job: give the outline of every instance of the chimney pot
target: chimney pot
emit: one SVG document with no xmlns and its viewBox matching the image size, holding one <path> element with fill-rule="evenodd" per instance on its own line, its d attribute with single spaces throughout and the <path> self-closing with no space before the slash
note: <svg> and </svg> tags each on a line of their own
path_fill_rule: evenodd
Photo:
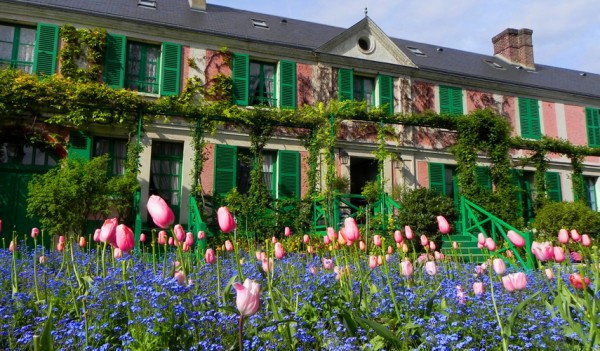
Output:
<svg viewBox="0 0 600 351">
<path fill-rule="evenodd" d="M 189 2 L 190 8 L 194 10 L 205 11 L 206 11 L 206 0 L 188 0 Z"/>
<path fill-rule="evenodd" d="M 532 30 L 524 28 L 519 30 L 512 28 L 508 28 L 492 38 L 492 42 L 494 46 L 494 55 L 512 64 L 520 65 L 528 69 L 535 69 L 534 59 L 533 55 Z"/>
</svg>

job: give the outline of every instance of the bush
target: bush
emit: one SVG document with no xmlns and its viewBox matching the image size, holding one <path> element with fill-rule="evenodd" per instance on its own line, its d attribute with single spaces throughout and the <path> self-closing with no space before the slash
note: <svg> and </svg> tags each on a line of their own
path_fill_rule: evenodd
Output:
<svg viewBox="0 0 600 351">
<path fill-rule="evenodd" d="M 581 233 L 600 232 L 600 213 L 594 211 L 581 202 L 552 202 L 544 205 L 538 212 L 532 227 L 537 228 L 536 241 L 547 240 L 555 240 L 558 232 L 562 228 L 569 230 L 576 229 Z"/>
<path fill-rule="evenodd" d="M 402 225 L 410 225 L 416 235 L 426 234 L 430 240 L 438 242 L 441 235 L 438 230 L 437 219 L 437 215 L 443 215 L 452 225 L 456 218 L 457 214 L 455 206 L 451 198 L 429 189 L 425 188 L 404 191 L 400 195 L 400 201 L 401 209 L 398 218 Z"/>
</svg>

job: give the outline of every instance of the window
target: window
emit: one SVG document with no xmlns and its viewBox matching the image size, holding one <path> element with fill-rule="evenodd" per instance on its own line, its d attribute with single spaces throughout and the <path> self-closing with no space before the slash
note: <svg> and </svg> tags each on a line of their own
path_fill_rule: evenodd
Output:
<svg viewBox="0 0 600 351">
<path fill-rule="evenodd" d="M 483 166 L 478 166 L 476 169 L 476 177 L 477 181 L 481 187 L 487 190 L 491 191 L 493 190 L 491 176 L 491 172 L 489 167 Z"/>
<path fill-rule="evenodd" d="M 347 100 L 362 101 L 367 101 L 368 106 L 387 106 L 387 111 L 391 116 L 394 112 L 393 87 L 393 79 L 391 76 L 381 75 L 377 75 L 377 86 L 375 86 L 375 80 L 369 77 L 354 75 L 353 70 L 340 68 L 338 72 L 338 96 L 341 101 Z"/>
<path fill-rule="evenodd" d="M 56 59 L 58 44 L 58 26 L 45 24 L 38 24 L 37 28 L 16 25 L 0 24 L 0 65 L 21 70 L 27 73 L 35 73 L 39 75 L 50 75 L 54 74 L 56 66 Z"/>
<path fill-rule="evenodd" d="M 588 145 L 591 147 L 600 147 L 600 112 L 598 109 L 590 108 L 585 108 L 586 120 L 586 125 L 588 141 Z"/>
<path fill-rule="evenodd" d="M 167 42 L 157 45 L 135 42 L 128 42 L 124 35 L 109 34 L 107 38 L 106 57 L 104 69 L 104 83 L 115 89 L 129 88 L 147 93 L 158 94 L 165 96 L 179 95 L 180 89 L 181 61 L 181 45 Z"/>
<path fill-rule="evenodd" d="M 534 99 L 526 98 L 519 98 L 518 105 L 519 103 L 519 112 L 521 132 L 521 136 L 524 138 L 534 139 L 537 140 L 541 139 L 541 126 L 538 100 Z"/>
<path fill-rule="evenodd" d="M 587 199 L 588 205 L 593 211 L 598 211 L 597 199 L 596 194 L 596 187 L 597 177 L 592 177 L 584 176 L 583 178 L 585 191 Z"/>
<path fill-rule="evenodd" d="M 462 88 L 447 86 L 439 85 L 440 105 L 440 113 L 443 113 L 455 115 L 463 115 L 463 97 Z"/>
<path fill-rule="evenodd" d="M 105 138 L 95 138 L 94 145 L 93 156 L 99 156 L 106 154 L 109 156 L 108 173 L 111 176 L 123 175 L 125 171 L 125 164 L 127 156 L 127 140 L 123 139 Z"/>
<path fill-rule="evenodd" d="M 526 223 L 528 223 L 534 219 L 533 201 L 535 189 L 533 188 L 534 182 L 534 172 L 530 172 L 513 169 L 512 172 L 512 183 L 518 189 L 515 193 L 515 199 L 518 206 L 517 210 Z"/>
<path fill-rule="evenodd" d="M 438 163 L 429 163 L 429 188 L 442 194 L 446 195 L 454 200 L 457 205 L 459 194 L 456 173 L 456 168 L 455 166 Z"/>
<path fill-rule="evenodd" d="M 560 173 L 556 172 L 545 172 L 545 176 L 547 191 L 547 196 L 551 201 L 560 202 L 562 201 L 561 181 L 560 177 Z"/>
<path fill-rule="evenodd" d="M 160 55 L 160 47 L 156 45 L 152 45 L 141 43 L 129 42 L 127 45 L 127 56 L 126 79 L 125 84 L 126 88 L 142 92 L 155 94 L 159 93 L 159 79 L 158 75 Z"/>
<path fill-rule="evenodd" d="M 57 163 L 57 157 L 51 152 L 30 144 L 30 143 L 24 140 L 12 140 L 12 141 L 0 143 L 0 165 L 31 166 L 55 166 Z"/>
<path fill-rule="evenodd" d="M 248 54 L 233 54 L 232 74 L 233 86 L 233 90 L 232 95 L 234 103 L 241 106 L 255 105 L 274 106 L 294 109 L 296 105 L 296 63 L 282 60 L 277 63 L 271 63 L 251 60 Z"/>
<path fill-rule="evenodd" d="M 152 144 L 150 177 L 149 190 L 150 195 L 157 195 L 164 199 L 172 209 L 176 217 L 179 218 L 181 198 L 181 183 L 183 156 L 183 143 L 161 142 L 155 140 Z"/>
<path fill-rule="evenodd" d="M 275 79 L 276 69 L 275 64 L 271 64 L 259 62 L 250 62 L 249 104 L 252 105 L 276 106 Z"/>
<path fill-rule="evenodd" d="M 263 182 L 274 198 L 299 198 L 300 194 L 300 157 L 298 152 L 292 151 L 278 150 L 280 151 L 266 151 L 263 156 L 261 167 L 263 176 Z M 250 188 L 250 174 L 252 167 L 252 156 L 248 148 L 239 148 L 235 146 L 223 145 L 216 145 L 215 150 L 215 163 L 214 194 L 222 196 L 226 195 L 233 187 L 237 188 L 238 192 L 244 194 L 248 192 Z"/>
</svg>

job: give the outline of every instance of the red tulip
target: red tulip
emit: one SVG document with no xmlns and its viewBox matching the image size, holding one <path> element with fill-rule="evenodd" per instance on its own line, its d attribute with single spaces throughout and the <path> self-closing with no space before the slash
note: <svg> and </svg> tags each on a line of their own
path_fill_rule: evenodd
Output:
<svg viewBox="0 0 600 351">
<path fill-rule="evenodd" d="M 562 244 L 567 244 L 570 238 L 568 231 L 565 229 L 560 229 L 558 235 L 558 241 Z"/>
<path fill-rule="evenodd" d="M 527 283 L 527 278 L 524 272 L 519 272 L 517 273 L 509 274 L 501 278 L 505 289 L 511 292 L 518 290 L 522 290 L 526 287 Z"/>
<path fill-rule="evenodd" d="M 159 227 L 165 229 L 170 227 L 174 223 L 175 219 L 174 213 L 164 200 L 159 196 L 155 195 L 151 195 L 147 203 L 147 209 L 155 224 Z"/>
<path fill-rule="evenodd" d="M 116 240 L 117 246 L 120 250 L 124 252 L 128 252 L 134 249 L 135 245 L 135 237 L 132 229 L 127 226 L 121 223 L 116 229 Z"/>
<path fill-rule="evenodd" d="M 258 312 L 260 305 L 260 285 L 256 282 L 250 279 L 246 279 L 243 284 L 235 283 L 233 285 L 237 292 L 236 301 L 236 306 L 241 315 L 246 317 L 251 316 Z"/>
<path fill-rule="evenodd" d="M 439 215 L 441 216 L 437 216 L 437 220 L 438 224 L 439 232 L 443 234 L 446 234 L 450 232 L 450 226 L 448 222 L 445 218 L 446 217 Z"/>
<path fill-rule="evenodd" d="M 280 242 L 275 243 L 274 254 L 277 259 L 281 259 L 284 257 L 285 253 L 283 246 Z"/>
<path fill-rule="evenodd" d="M 116 229 L 118 225 L 118 218 L 112 218 L 110 219 L 106 219 L 104 223 L 101 228 L 101 231 L 98 239 L 102 242 L 107 243 L 113 246 L 116 246 Z"/>
<path fill-rule="evenodd" d="M 291 229 L 289 227 L 285 227 L 284 230 L 284 236 L 288 237 L 291 236 Z"/>
<path fill-rule="evenodd" d="M 590 279 L 587 277 L 583 277 L 578 273 L 574 273 L 570 275 L 569 279 L 572 285 L 577 289 L 582 290 L 586 288 L 590 283 Z"/>
<path fill-rule="evenodd" d="M 146 235 L 145 233 L 141 233 L 139 241 L 143 243 L 144 242 L 146 241 Z"/>
<path fill-rule="evenodd" d="M 437 274 L 437 269 L 436 265 L 434 261 L 429 261 L 425 263 L 425 270 L 428 275 L 433 276 Z"/>
<path fill-rule="evenodd" d="M 215 263 L 216 259 L 216 257 L 213 249 L 211 248 L 210 248 L 206 250 L 205 255 L 205 262 L 209 264 L 211 264 Z"/>
<path fill-rule="evenodd" d="M 496 274 L 501 275 L 505 273 L 506 269 L 506 265 L 504 261 L 502 259 L 496 258 L 497 259 L 493 259 L 492 264 L 493 268 L 496 273 Z"/>
<path fill-rule="evenodd" d="M 35 227 L 31 229 L 31 237 L 35 239 L 36 238 L 38 237 L 39 233 L 39 229 Z"/>
<path fill-rule="evenodd" d="M 555 262 L 560 263 L 564 261 L 565 260 L 565 256 L 564 249 L 561 247 L 554 247 L 553 250 L 553 257 L 555 261 Z"/>
<path fill-rule="evenodd" d="M 344 221 L 344 228 L 346 239 L 349 241 L 358 241 L 360 237 L 359 229 L 358 228 L 356 224 L 355 219 L 351 217 L 347 217 Z"/>
<path fill-rule="evenodd" d="M 236 228 L 236 224 L 234 219 L 227 207 L 220 207 L 217 212 L 217 217 L 220 228 L 224 233 L 228 233 L 232 231 Z"/>
<path fill-rule="evenodd" d="M 82 248 L 84 248 L 87 244 L 86 238 L 82 236 L 81 236 L 79 240 L 79 246 Z"/>
<path fill-rule="evenodd" d="M 62 235 L 60 236 L 59 237 L 59 243 L 63 243 L 64 245 L 65 241 L 65 237 Z"/>
<path fill-rule="evenodd" d="M 510 229 L 507 233 L 507 236 L 510 242 L 515 246 L 520 248 L 525 246 L 525 240 L 522 236 L 515 232 L 511 230 Z"/>
<path fill-rule="evenodd" d="M 226 251 L 233 251 L 234 249 L 234 247 L 231 241 L 230 240 L 226 240 L 225 243 L 225 247 Z"/>
<path fill-rule="evenodd" d="M 582 245 L 587 247 L 591 246 L 591 240 L 588 234 L 583 234 L 581 237 L 581 241 Z"/>
<path fill-rule="evenodd" d="M 182 242 L 184 241 L 186 236 L 185 232 L 183 228 L 180 224 L 178 224 L 174 226 L 174 230 L 175 238 L 178 240 L 176 241 Z"/>
<path fill-rule="evenodd" d="M 374 243 L 375 246 L 380 247 L 381 247 L 382 243 L 382 239 L 381 235 L 374 235 L 373 239 Z"/>
<path fill-rule="evenodd" d="M 396 230 L 395 232 L 394 230 L 394 239 L 396 243 L 402 243 L 403 241 L 403 239 L 402 234 L 400 230 Z"/>
<path fill-rule="evenodd" d="M 406 227 L 405 225 L 405 235 L 407 239 L 412 240 L 414 237 L 413 231 L 412 231 L 411 227 L 407 225 Z"/>
<path fill-rule="evenodd" d="M 473 285 L 473 290 L 475 294 L 476 295 L 480 295 L 484 293 L 484 287 L 483 282 L 474 282 Z"/>
<path fill-rule="evenodd" d="M 413 267 L 410 261 L 406 260 L 403 260 L 401 263 L 401 274 L 407 277 L 411 276 L 413 272 Z"/>
</svg>

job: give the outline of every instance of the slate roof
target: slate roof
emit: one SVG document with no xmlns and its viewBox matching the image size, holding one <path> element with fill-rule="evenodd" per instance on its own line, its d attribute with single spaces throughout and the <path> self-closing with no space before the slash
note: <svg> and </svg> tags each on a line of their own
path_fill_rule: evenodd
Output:
<svg viewBox="0 0 600 351">
<path fill-rule="evenodd" d="M 286 18 L 278 16 L 230 8 L 208 3 L 206 12 L 190 10 L 188 0 L 156 0 L 156 9 L 139 7 L 137 0 L 0 0 L 0 3 L 15 3 L 33 6 L 37 8 L 51 8 L 74 13 L 84 13 L 124 20 L 163 26 L 172 28 L 233 37 L 244 40 L 264 42 L 311 51 L 315 50 L 347 29 L 310 22 Z M 518 69 L 508 63 L 494 57 L 450 48 L 433 45 L 395 38 L 391 38 L 393 42 L 422 70 L 472 77 L 478 79 L 563 92 L 595 98 L 600 98 L 600 75 L 591 73 L 582 74 L 578 71 L 537 64 L 535 71 L 531 72 L 525 69 Z M 270 29 L 255 28 L 251 19 L 264 20 Z M 406 46 L 418 47 L 426 56 L 415 55 Z M 500 64 L 504 69 L 493 68 L 486 60 Z"/>
</svg>

